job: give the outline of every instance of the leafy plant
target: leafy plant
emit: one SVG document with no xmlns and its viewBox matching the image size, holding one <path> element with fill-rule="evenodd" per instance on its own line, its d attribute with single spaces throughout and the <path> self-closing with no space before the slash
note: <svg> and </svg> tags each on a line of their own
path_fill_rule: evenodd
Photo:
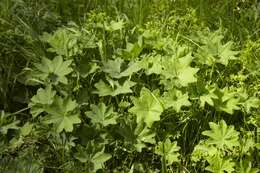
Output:
<svg viewBox="0 0 260 173">
<path fill-rule="evenodd" d="M 191 1 L 149 0 L 109 0 L 105 1 L 93 0 L 76 0 L 72 1 L 48 0 L 43 1 L 31 0 L 1 0 L 0 5 L 0 160 L 0 172 L 51 172 L 55 173 L 94 172 L 208 172 L 225 173 L 238 172 L 254 173 L 259 172 L 259 114 L 260 110 L 259 49 L 259 24 L 259 2 L 245 0 L 212 2 L 197 0 Z"/>
</svg>

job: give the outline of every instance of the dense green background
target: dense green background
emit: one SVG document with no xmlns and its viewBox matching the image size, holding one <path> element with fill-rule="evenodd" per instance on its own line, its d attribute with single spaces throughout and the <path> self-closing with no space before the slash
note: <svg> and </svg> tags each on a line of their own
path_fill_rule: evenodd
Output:
<svg viewBox="0 0 260 173">
<path fill-rule="evenodd" d="M 260 70 L 260 3 L 254 0 L 82 0 L 0 0 L 0 172 L 34 173 L 39 172 L 193 172 L 232 172 L 251 173 L 260 172 L 259 164 Z"/>
</svg>

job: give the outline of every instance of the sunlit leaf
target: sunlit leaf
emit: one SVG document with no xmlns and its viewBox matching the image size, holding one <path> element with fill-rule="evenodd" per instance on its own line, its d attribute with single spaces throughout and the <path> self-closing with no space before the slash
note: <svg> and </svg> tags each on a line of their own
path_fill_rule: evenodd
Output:
<svg viewBox="0 0 260 173">
<path fill-rule="evenodd" d="M 66 75 L 70 74 L 72 72 L 72 68 L 70 66 L 72 62 L 73 61 L 69 60 L 63 61 L 63 59 L 61 56 L 57 56 L 52 60 L 46 58 L 42 58 L 42 62 L 41 63 L 37 63 L 35 64 L 36 70 L 35 72 L 32 72 L 31 76 L 28 77 L 31 78 L 35 78 L 40 80 L 44 82 L 50 82 L 56 84 L 60 83 L 67 84 L 68 82 Z"/>
<path fill-rule="evenodd" d="M 159 142 L 158 145 L 155 150 L 156 151 L 154 152 L 162 157 L 164 157 L 167 163 L 167 165 L 170 165 L 175 162 L 179 162 L 180 161 L 179 156 L 181 155 L 177 152 L 181 149 L 179 148 L 181 147 L 177 146 L 177 142 L 175 141 L 173 142 L 172 143 L 168 137 L 165 142 Z"/>
<path fill-rule="evenodd" d="M 183 94 L 180 90 L 174 89 L 173 89 L 169 91 L 164 93 L 162 100 L 164 104 L 165 108 L 173 107 L 177 112 L 181 112 L 180 111 L 183 106 L 190 106 L 191 104 L 189 100 L 188 101 L 189 97 L 187 93 Z"/>
<path fill-rule="evenodd" d="M 220 158 L 219 156 L 215 156 L 209 160 L 209 163 L 210 165 L 206 167 L 206 171 L 207 170 L 213 173 L 230 173 L 234 172 L 235 163 L 231 161 L 231 159 Z"/>
<path fill-rule="evenodd" d="M 136 115 L 137 119 L 137 123 L 139 123 L 143 121 L 147 124 L 148 127 L 151 127 L 154 122 L 160 120 L 160 116 L 163 111 L 163 108 L 161 103 L 154 93 L 145 88 L 142 88 L 139 98 L 132 98 L 134 105 L 133 107 L 129 109 L 129 113 L 130 112 Z"/>
<path fill-rule="evenodd" d="M 111 106 L 110 108 L 108 107 L 103 103 L 99 103 L 99 105 L 91 105 L 91 111 L 86 112 L 86 115 L 90 118 L 92 123 L 97 124 L 99 123 L 100 124 L 104 126 L 107 126 L 111 124 L 116 124 L 116 121 L 117 117 L 115 112 L 113 112 L 113 108 Z"/>
<path fill-rule="evenodd" d="M 103 80 L 100 80 L 99 82 L 95 84 L 95 86 L 97 90 L 95 91 L 93 91 L 93 93 L 98 94 L 100 97 L 104 96 L 108 96 L 108 95 L 113 96 L 120 95 L 118 94 L 123 94 L 132 93 L 131 87 L 135 85 L 135 82 L 134 82 L 127 80 L 121 85 L 120 85 L 118 81 L 109 80 L 110 84 L 111 85 L 106 84 Z"/>
<path fill-rule="evenodd" d="M 221 149 L 227 148 L 232 150 L 234 146 L 239 146 L 238 138 L 239 139 L 238 133 L 235 129 L 234 131 L 234 126 L 227 126 L 226 122 L 223 120 L 221 120 L 218 124 L 211 122 L 209 123 L 211 130 L 206 131 L 202 132 L 202 134 L 209 137 L 210 138 L 206 141 L 210 144 L 212 144 Z"/>
<path fill-rule="evenodd" d="M 220 63 L 226 66 L 227 66 L 230 60 L 236 60 L 237 58 L 238 51 L 234 51 L 232 50 L 233 44 L 233 42 L 229 41 L 227 43 L 223 44 L 223 39 L 224 37 L 219 29 L 216 31 L 211 33 L 209 32 L 198 32 L 198 36 L 200 41 L 201 44 L 202 42 L 202 46 L 200 46 L 197 53 L 197 57 L 200 62 L 207 65 L 211 66 L 215 63 Z"/>
<path fill-rule="evenodd" d="M 76 102 L 70 99 L 65 99 L 65 100 L 62 98 L 57 96 L 54 101 L 53 105 L 52 105 L 46 109 L 46 111 L 48 114 L 44 121 L 47 124 L 54 124 L 55 127 L 57 132 L 59 133 L 64 130 L 67 132 L 72 132 L 73 130 L 73 125 L 76 124 L 80 123 L 81 121 L 79 117 L 79 113 L 75 110 L 77 107 L 78 106 Z"/>
</svg>

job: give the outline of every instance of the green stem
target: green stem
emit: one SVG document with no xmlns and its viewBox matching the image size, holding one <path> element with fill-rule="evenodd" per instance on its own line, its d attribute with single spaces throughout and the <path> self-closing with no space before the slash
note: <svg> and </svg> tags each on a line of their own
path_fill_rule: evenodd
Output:
<svg viewBox="0 0 260 173">
<path fill-rule="evenodd" d="M 15 115 L 25 111 L 31 108 L 32 107 L 28 107 L 24 108 L 20 110 L 13 113 L 7 114 L 10 115 Z"/>
<path fill-rule="evenodd" d="M 167 171 L 166 160 L 165 155 L 164 142 L 163 145 L 163 152 L 162 165 L 162 173 L 166 173 Z"/>
</svg>

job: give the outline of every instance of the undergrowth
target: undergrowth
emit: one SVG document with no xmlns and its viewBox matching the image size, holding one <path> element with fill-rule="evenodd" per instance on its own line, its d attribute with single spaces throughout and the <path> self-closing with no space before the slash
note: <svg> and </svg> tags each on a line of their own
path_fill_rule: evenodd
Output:
<svg viewBox="0 0 260 173">
<path fill-rule="evenodd" d="M 259 2 L 243 0 L 220 1 L 156 0 L 105 0 L 78 0 L 72 1 L 50 0 L 43 1 L 33 0 L 1 0 L 0 5 L 0 123 L 0 172 L 11 173 L 101 172 L 172 172 L 255 173 L 259 172 L 260 80 Z"/>
</svg>

